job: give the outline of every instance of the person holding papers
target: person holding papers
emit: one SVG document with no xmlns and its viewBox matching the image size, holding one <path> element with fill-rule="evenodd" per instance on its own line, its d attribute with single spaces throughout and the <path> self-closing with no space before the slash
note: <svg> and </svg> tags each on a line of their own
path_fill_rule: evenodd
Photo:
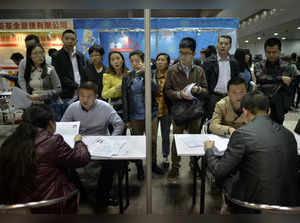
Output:
<svg viewBox="0 0 300 223">
<path fill-rule="evenodd" d="M 212 133 L 217 135 L 226 136 L 231 135 L 236 129 L 240 127 L 246 123 L 246 121 L 243 115 L 240 107 L 240 103 L 243 97 L 246 95 L 247 91 L 245 80 L 241 76 L 236 76 L 229 80 L 227 86 L 227 90 L 228 96 L 222 99 L 216 104 L 214 112 L 212 118 L 210 122 L 209 129 Z"/>
<path fill-rule="evenodd" d="M 199 66 L 193 64 L 193 59 L 196 54 L 196 41 L 193 39 L 188 37 L 181 40 L 179 46 L 180 61 L 169 68 L 167 72 L 167 76 L 164 88 L 164 91 L 166 95 L 166 98 L 170 100 L 172 105 L 178 102 L 183 102 L 183 104 L 185 100 L 193 100 L 193 98 L 187 95 L 186 87 L 193 83 L 197 83 L 189 92 L 200 99 L 204 99 L 208 93 L 208 87 L 206 79 L 204 70 Z M 201 131 L 201 124 L 202 118 L 188 122 L 181 125 L 177 125 L 173 121 L 173 134 L 182 134 L 186 129 L 189 134 L 199 134 Z M 172 164 L 172 168 L 168 175 L 168 180 L 172 182 L 172 181 L 176 181 L 179 175 L 180 162 L 181 158 L 178 156 L 174 139 L 173 140 L 171 152 Z M 192 165 L 191 168 L 195 168 Z M 192 164 L 194 162 L 189 162 Z"/>
<path fill-rule="evenodd" d="M 97 85 L 93 82 L 89 81 L 80 85 L 78 89 L 79 101 L 72 103 L 67 109 L 61 120 L 63 122 L 80 121 L 79 133 L 83 135 L 93 136 L 109 135 L 108 125 L 112 125 L 114 129 L 112 133 L 113 136 L 120 135 L 123 133 L 124 124 L 122 120 L 112 106 L 106 102 L 98 99 L 98 92 Z M 101 163 L 102 167 L 98 178 L 97 199 L 101 205 L 111 205 L 115 206 L 118 205 L 117 200 L 113 199 L 110 194 L 110 189 L 111 191 L 113 181 L 113 177 L 115 173 L 120 167 L 120 162 L 116 161 L 106 160 L 101 161 L 94 161 Z"/>
<path fill-rule="evenodd" d="M 0 149 L 0 204 L 11 204 L 31 202 L 59 198 L 67 195 L 76 190 L 75 184 L 68 178 L 67 171 L 68 168 L 77 168 L 86 165 L 90 159 L 90 155 L 86 145 L 81 140 L 81 136 L 76 134 L 74 150 L 66 143 L 61 135 L 54 135 L 56 128 L 56 124 L 53 113 L 47 105 L 42 104 L 40 105 L 33 105 L 24 111 L 22 123 L 16 129 L 14 133 L 5 140 Z M 66 201 L 51 206 L 30 210 L 35 213 L 44 213 L 67 214 L 75 213 L 78 208 L 78 196 Z"/>
<path fill-rule="evenodd" d="M 299 206 L 299 190 L 297 168 L 296 164 L 297 156 L 297 143 L 293 133 L 281 125 L 271 120 L 269 116 L 270 108 L 270 103 L 267 97 L 259 92 L 250 92 L 241 101 L 242 112 L 248 123 L 234 131 L 229 141 L 227 149 L 222 157 L 216 156 L 213 151 L 214 141 L 206 141 L 205 145 L 208 168 L 222 185 L 230 197 L 240 200 L 253 203 L 274 205 L 287 206 Z M 251 213 L 253 210 L 238 207 L 228 202 L 228 210 L 232 213 Z M 234 178 L 229 176 L 239 171 L 238 177 Z"/>
<path fill-rule="evenodd" d="M 24 75 L 24 83 L 21 78 L 19 81 L 21 88 L 29 94 L 29 99 L 31 99 L 33 104 L 42 104 L 44 103 L 49 105 L 55 110 L 56 120 L 59 120 L 61 115 L 60 106 L 55 106 L 62 103 L 59 95 L 61 91 L 61 84 L 58 76 L 53 66 L 46 64 L 45 59 L 45 52 L 43 47 L 39 44 L 34 44 L 27 47 L 26 58 L 26 65 Z"/>
</svg>

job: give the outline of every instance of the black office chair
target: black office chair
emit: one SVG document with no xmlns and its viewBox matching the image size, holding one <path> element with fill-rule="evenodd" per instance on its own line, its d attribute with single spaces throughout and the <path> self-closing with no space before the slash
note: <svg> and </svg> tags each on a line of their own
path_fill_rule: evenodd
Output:
<svg viewBox="0 0 300 223">
<path fill-rule="evenodd" d="M 74 197 L 75 196 L 79 196 L 79 190 L 76 190 L 65 196 L 49 200 L 44 200 L 35 202 L 31 202 L 19 204 L 15 204 L 7 205 L 0 204 L 0 214 L 31 214 L 31 209 L 45 207 L 60 203 L 68 200 Z"/>
</svg>

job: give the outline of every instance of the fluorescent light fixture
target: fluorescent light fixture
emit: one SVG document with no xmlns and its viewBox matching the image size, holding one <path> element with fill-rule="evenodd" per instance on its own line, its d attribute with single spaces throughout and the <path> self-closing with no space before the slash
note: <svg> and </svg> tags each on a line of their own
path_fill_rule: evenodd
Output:
<svg viewBox="0 0 300 223">
<path fill-rule="evenodd" d="M 300 26 L 296 28 L 298 29 L 299 30 L 300 30 Z"/>
<path fill-rule="evenodd" d="M 282 40 L 286 40 L 286 37 L 282 37 Z"/>
<path fill-rule="evenodd" d="M 278 36 L 278 33 L 275 32 L 274 35 L 277 36 Z"/>
<path fill-rule="evenodd" d="M 250 41 L 246 40 L 245 39 L 245 43 L 248 43 Z"/>
<path fill-rule="evenodd" d="M 258 40 L 261 40 L 261 37 L 257 37 Z"/>
</svg>

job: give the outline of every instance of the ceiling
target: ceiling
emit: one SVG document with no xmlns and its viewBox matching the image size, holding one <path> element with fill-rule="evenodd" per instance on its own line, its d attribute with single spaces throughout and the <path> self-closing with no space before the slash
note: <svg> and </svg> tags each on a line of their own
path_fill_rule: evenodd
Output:
<svg viewBox="0 0 300 223">
<path fill-rule="evenodd" d="M 32 9 L 0 9 L 0 19 L 15 19 L 16 17 L 20 19 L 32 19 L 65 18 L 129 18 L 144 17 L 144 9 L 124 10 L 97 10 L 75 9 L 46 9 L 42 10 L 36 9 L 30 10 Z M 208 17 L 214 17 L 223 10 L 220 9 L 211 9 L 183 10 L 164 10 L 154 9 L 150 11 L 152 17 Z"/>
</svg>

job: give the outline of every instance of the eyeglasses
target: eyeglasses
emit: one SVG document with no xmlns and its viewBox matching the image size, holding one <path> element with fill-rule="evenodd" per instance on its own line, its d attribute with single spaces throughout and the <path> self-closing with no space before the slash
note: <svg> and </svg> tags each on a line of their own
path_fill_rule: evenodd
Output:
<svg viewBox="0 0 300 223">
<path fill-rule="evenodd" d="M 90 58 L 95 57 L 101 57 L 101 55 L 90 55 Z"/>
<path fill-rule="evenodd" d="M 180 56 L 190 56 L 194 53 L 188 52 L 183 52 L 179 51 Z"/>
<path fill-rule="evenodd" d="M 31 54 L 33 56 L 44 56 L 45 53 L 43 52 L 36 52 Z"/>
</svg>

